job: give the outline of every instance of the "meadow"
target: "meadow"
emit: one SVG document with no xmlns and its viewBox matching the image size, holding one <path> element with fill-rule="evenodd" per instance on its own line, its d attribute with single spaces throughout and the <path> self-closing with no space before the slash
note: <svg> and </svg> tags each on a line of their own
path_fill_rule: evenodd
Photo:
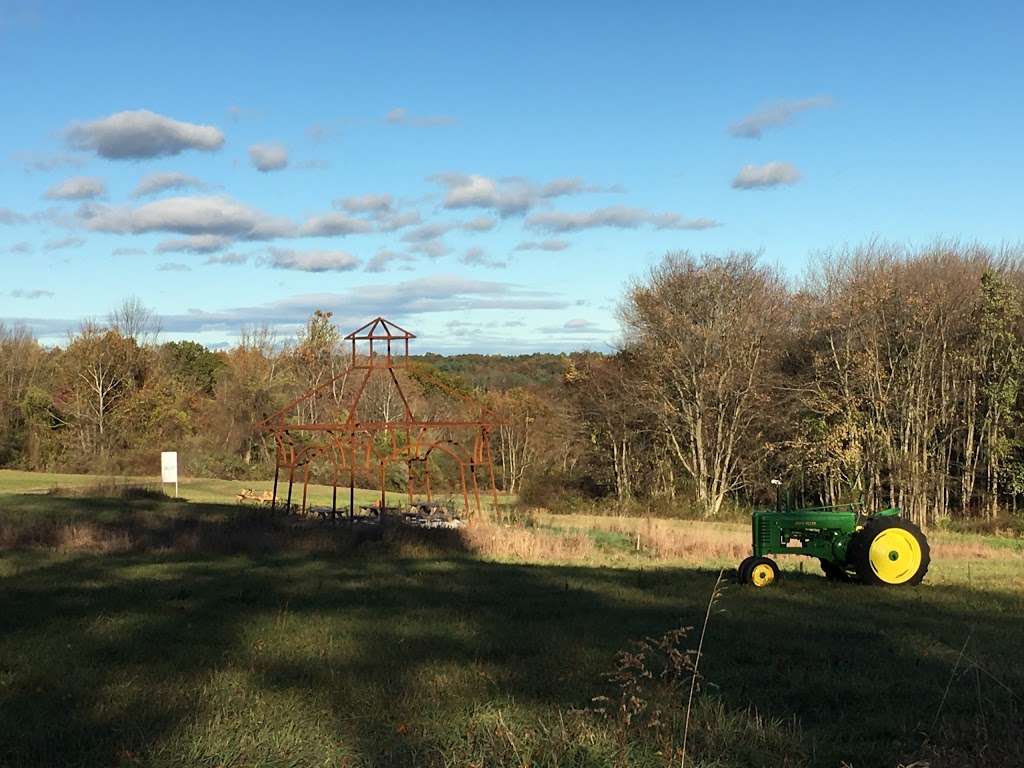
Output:
<svg viewBox="0 0 1024 768">
<path fill-rule="evenodd" d="M 933 568 L 919 589 L 877 589 L 825 581 L 812 563 L 786 562 L 783 582 L 767 591 L 737 586 L 728 573 L 749 546 L 743 524 L 495 509 L 458 531 L 339 525 L 290 518 L 232 502 L 240 483 L 197 479 L 180 485 L 181 499 L 162 497 L 145 477 L 98 483 L 94 477 L 0 471 L 0 766 L 370 766 L 681 765 L 683 731 L 688 736 L 685 766 L 1007 766 L 1023 764 L 1021 693 L 1024 689 L 1024 544 L 1020 539 L 933 531 Z M 689 708 L 692 667 L 703 627 L 700 684 Z M 316 488 L 315 499 L 329 501 L 329 489 Z"/>
</svg>

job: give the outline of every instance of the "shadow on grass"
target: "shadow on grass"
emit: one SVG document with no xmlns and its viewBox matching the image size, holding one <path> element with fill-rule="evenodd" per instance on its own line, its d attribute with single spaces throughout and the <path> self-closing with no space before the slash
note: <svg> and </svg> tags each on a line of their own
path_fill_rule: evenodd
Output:
<svg viewBox="0 0 1024 768">
<path fill-rule="evenodd" d="M 194 515 L 143 502 L 117 514 L 100 505 L 81 514 L 108 533 L 129 530 L 154 551 L 56 555 L 28 549 L 4 554 L 0 597 L 0 765 L 203 765 L 440 764 L 452 756 L 472 757 L 465 734 L 484 722 L 512 744 L 591 703 L 617 652 L 633 639 L 700 622 L 716 573 L 694 569 L 631 570 L 480 562 L 445 530 L 366 541 L 342 531 L 314 531 L 332 546 L 306 549 L 303 527 L 247 516 L 244 537 L 231 532 L 241 513 L 232 507 L 189 505 Z M 1020 704 L 982 671 L 950 677 L 966 637 L 971 659 L 1013 691 L 1024 689 L 1020 596 L 948 587 L 881 591 L 794 575 L 773 591 L 728 587 L 711 621 L 702 665 L 714 695 L 731 713 L 751 707 L 774 718 L 799 718 L 803 736 L 790 764 L 801 764 L 800 750 L 812 765 L 889 765 L 926 754 L 934 765 L 1020 765 Z M 207 548 L 159 548 L 190 525 Z M 777 765 L 779 754 L 754 754 L 721 764 Z M 260 525 L 270 529 L 257 547 L 248 546 Z M 599 764 L 598 755 L 581 756 L 579 764 Z M 932 724 L 948 683 L 950 687 L 936 725 Z"/>
</svg>

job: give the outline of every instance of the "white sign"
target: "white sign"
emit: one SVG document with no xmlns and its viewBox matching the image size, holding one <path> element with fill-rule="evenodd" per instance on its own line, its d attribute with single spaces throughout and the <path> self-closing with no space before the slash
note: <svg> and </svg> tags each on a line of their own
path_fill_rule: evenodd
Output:
<svg viewBox="0 0 1024 768">
<path fill-rule="evenodd" d="M 178 480 L 177 469 L 177 452 L 161 452 L 161 471 L 162 483 L 173 483 L 177 484 Z"/>
</svg>

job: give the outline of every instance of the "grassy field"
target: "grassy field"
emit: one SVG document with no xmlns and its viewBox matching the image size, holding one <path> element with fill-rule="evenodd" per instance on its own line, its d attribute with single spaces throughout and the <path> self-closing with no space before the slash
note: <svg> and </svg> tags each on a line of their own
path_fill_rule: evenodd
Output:
<svg viewBox="0 0 1024 768">
<path fill-rule="evenodd" d="M 658 677 L 659 652 L 649 645 L 641 668 L 628 658 L 613 681 L 617 652 L 683 625 L 697 628 L 675 650 L 694 648 L 717 577 L 746 539 L 742 525 L 533 514 L 478 520 L 462 531 L 358 530 L 268 516 L 266 512 L 225 503 L 241 485 L 200 480 L 180 487 L 185 502 L 145 495 L 44 494 L 52 485 L 89 487 L 90 481 L 0 472 L 0 766 L 678 765 L 689 678 Z M 892 591 L 828 582 L 793 563 L 779 587 L 758 592 L 726 582 L 713 607 L 700 663 L 706 684 L 695 699 L 686 766 L 898 766 L 1022 765 L 1020 692 L 1024 691 L 1024 551 L 1017 541 L 935 534 L 936 560 L 922 588 Z M 592 700 L 603 694 L 612 699 L 605 715 Z M 634 711 L 633 695 L 647 703 L 646 711 Z"/>
<path fill-rule="evenodd" d="M 15 493 L 46 493 L 53 489 L 87 489 L 99 485 L 120 485 L 149 488 L 173 494 L 173 485 L 162 486 L 159 476 L 140 477 L 136 476 L 104 478 L 82 474 L 37 473 L 12 470 L 0 470 L 0 495 Z M 204 478 L 181 478 L 178 487 L 178 497 L 191 502 L 233 503 L 241 490 L 248 489 L 261 493 L 271 491 L 273 486 L 272 481 L 247 480 L 224 480 Z M 310 484 L 307 501 L 311 505 L 330 507 L 332 501 L 332 487 Z M 379 491 L 366 489 L 356 489 L 356 505 L 370 505 L 379 499 Z M 348 509 L 348 486 L 338 489 L 338 507 Z M 301 502 L 302 483 L 297 481 L 293 490 L 293 505 Z M 286 498 L 287 487 L 286 480 L 281 480 L 279 487 L 279 497 L 282 501 Z M 397 504 L 405 495 L 388 494 Z"/>
</svg>

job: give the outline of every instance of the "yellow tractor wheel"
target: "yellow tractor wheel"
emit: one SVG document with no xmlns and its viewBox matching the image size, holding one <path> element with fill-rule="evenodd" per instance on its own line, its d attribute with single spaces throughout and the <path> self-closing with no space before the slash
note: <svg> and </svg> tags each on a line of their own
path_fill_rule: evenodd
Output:
<svg viewBox="0 0 1024 768">
<path fill-rule="evenodd" d="M 751 562 L 747 569 L 747 581 L 753 586 L 759 588 L 767 587 L 777 582 L 779 578 L 779 569 L 775 562 L 769 558 L 761 557 Z"/>
<path fill-rule="evenodd" d="M 873 518 L 856 535 L 850 545 L 849 557 L 861 581 L 874 585 L 916 585 L 922 581 L 930 563 L 930 549 L 926 538 L 917 525 L 898 517 Z"/>
</svg>

